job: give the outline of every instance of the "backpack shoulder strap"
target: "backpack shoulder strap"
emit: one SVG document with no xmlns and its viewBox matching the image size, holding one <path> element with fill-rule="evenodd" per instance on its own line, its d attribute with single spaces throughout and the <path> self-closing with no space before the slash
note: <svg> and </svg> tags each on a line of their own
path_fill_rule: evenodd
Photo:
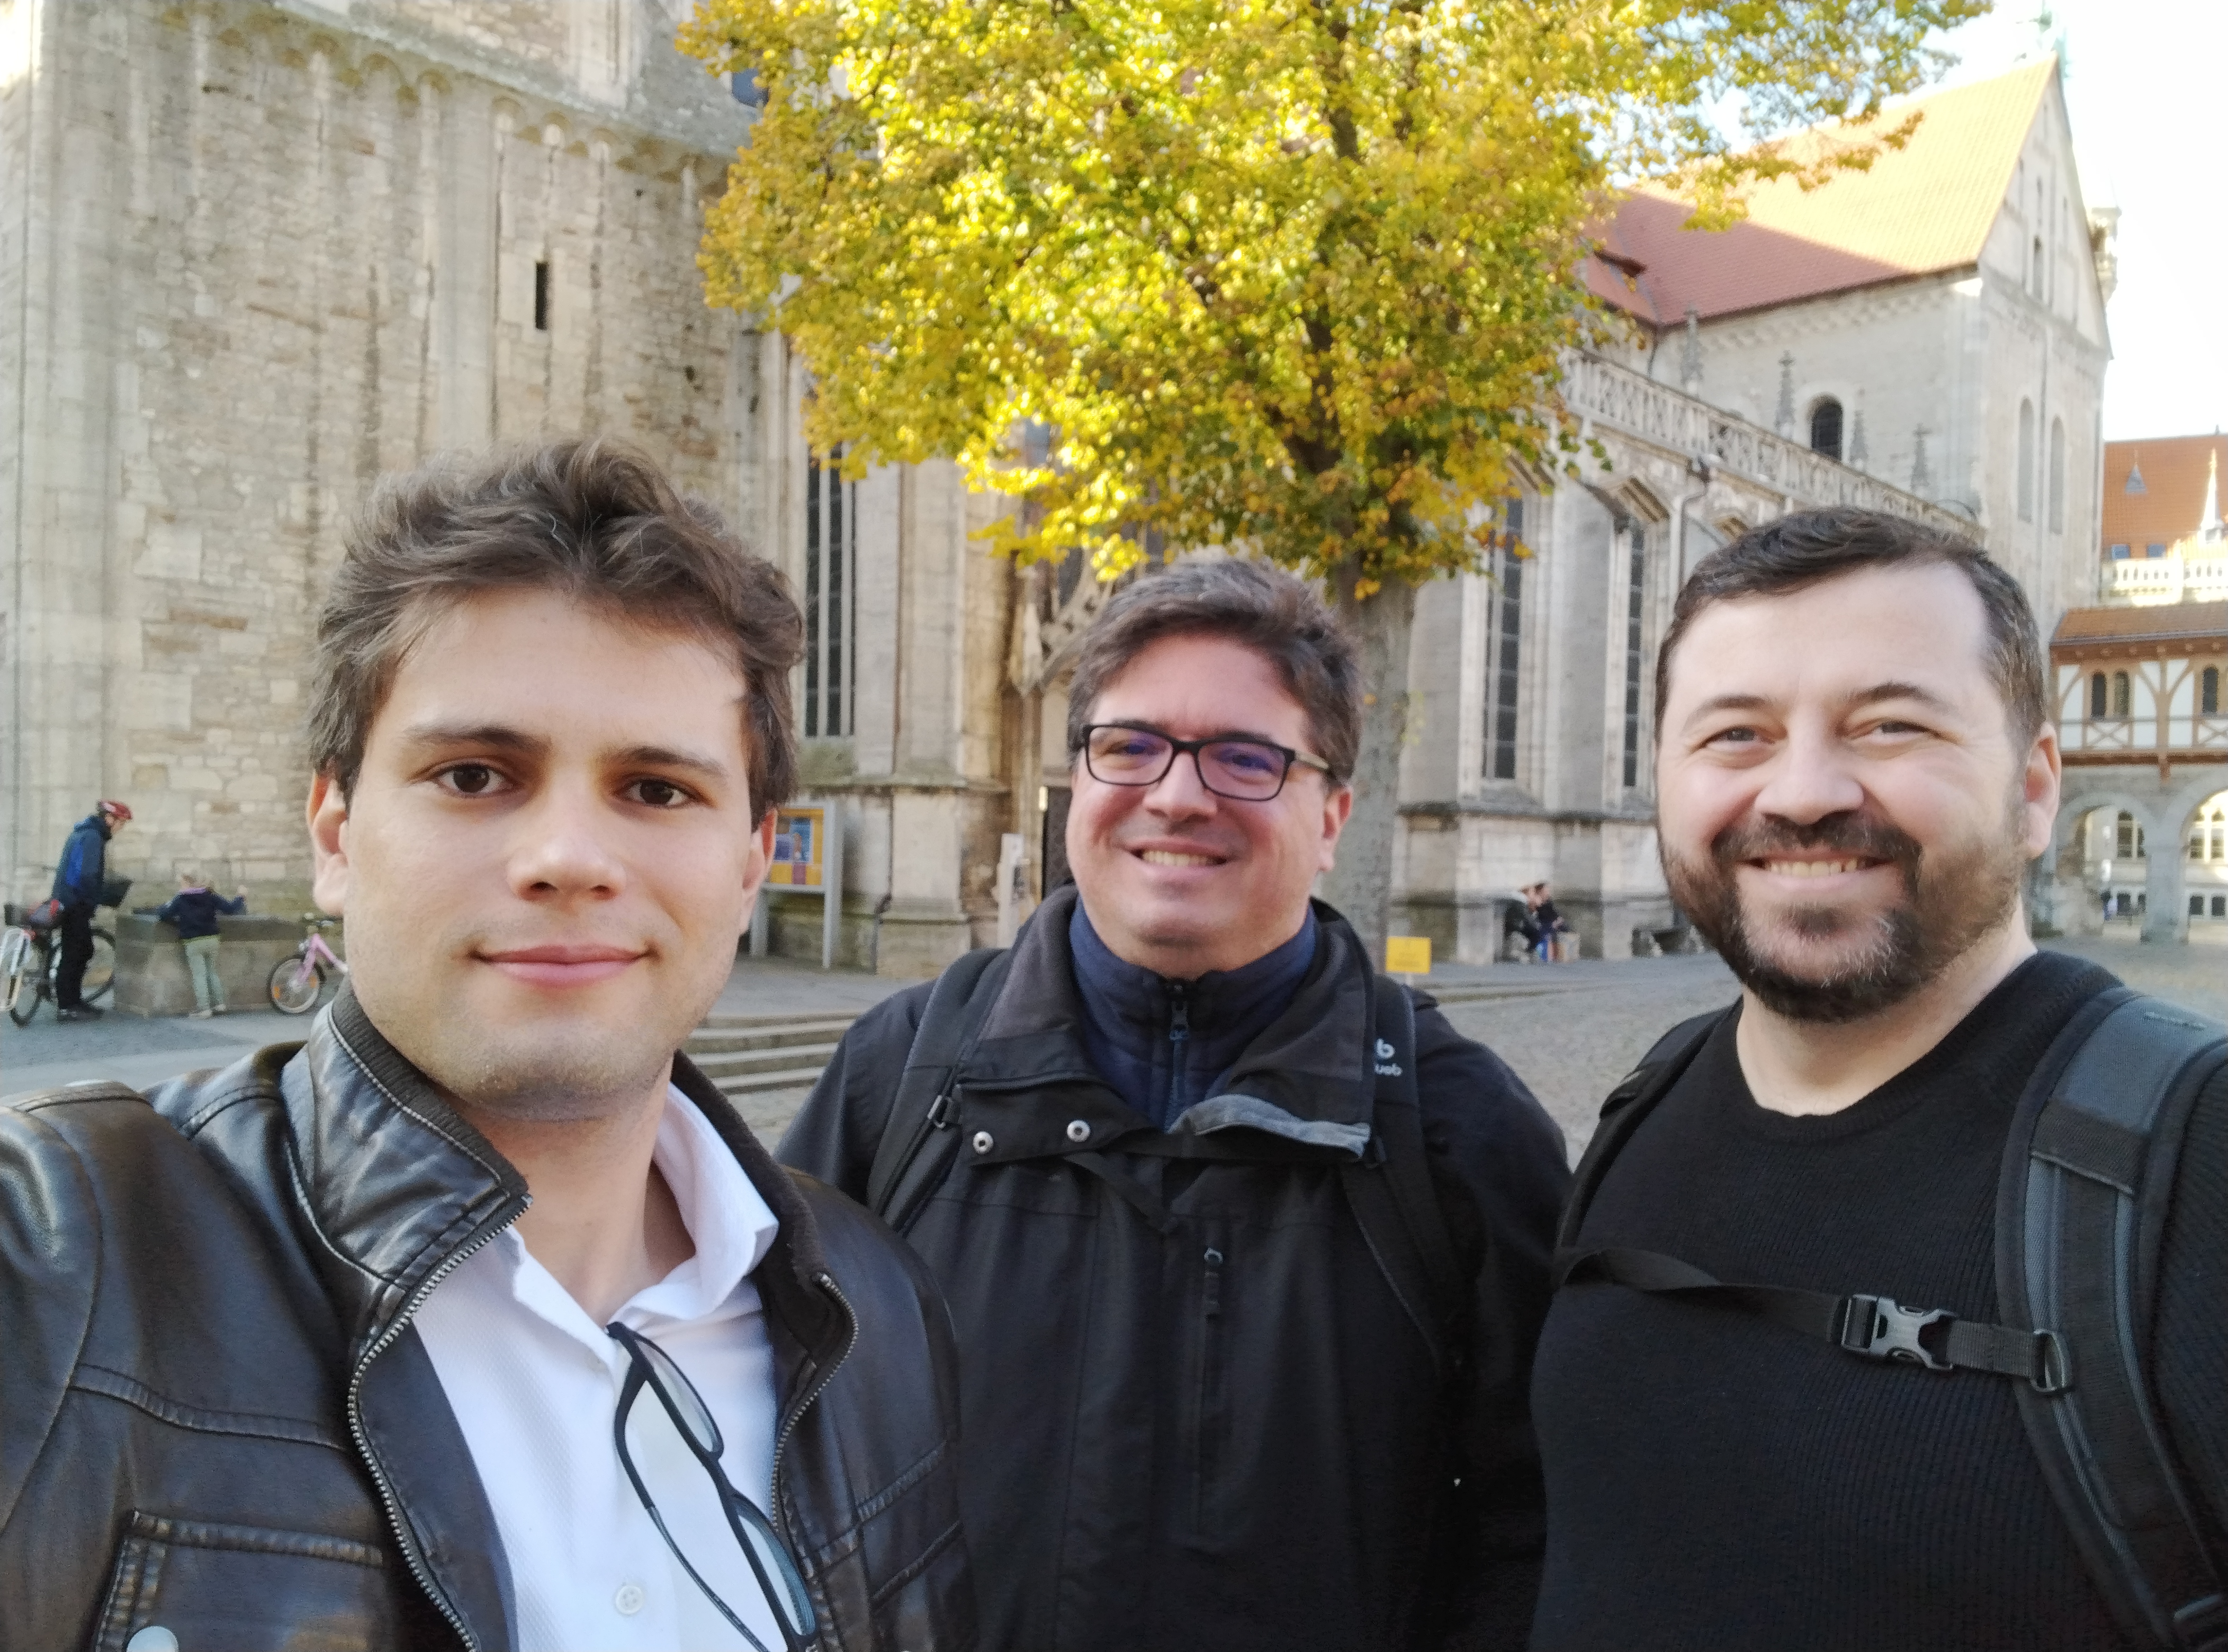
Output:
<svg viewBox="0 0 2228 1652">
<path fill-rule="evenodd" d="M 1738 1009 L 1738 1004 L 1690 1018 L 1665 1033 L 1604 1100 L 1597 1129 L 1577 1168 L 1555 1243 L 1559 1253 L 1573 1250 L 1587 1209 L 1611 1161 L 1648 1114 L 1685 1072 L 1711 1034 Z"/>
<path fill-rule="evenodd" d="M 1413 1000 L 1405 986 L 1381 974 L 1374 981 L 1371 1061 L 1376 1078 L 1372 1135 L 1362 1162 L 1344 1169 L 1350 1200 L 1380 1261 L 1442 1363 L 1461 1360 L 1469 1293 L 1463 1270 L 1431 1174 L 1421 1118 Z M 1387 1245 L 1408 1266 L 1388 1265 Z M 1405 1289 L 1395 1270 L 1411 1274 Z M 1411 1293 L 1421 1297 L 1416 1303 L 1405 1302 Z M 1392 1221 L 1385 1220 L 1389 1202 Z"/>
<path fill-rule="evenodd" d="M 2058 1035 L 2023 1096 L 2007 1143 L 1998 1199 L 1997 1266 L 2001 1310 L 2016 1324 L 2056 1329 L 2070 1353 L 2071 1384 L 2054 1395 L 2021 1387 L 2017 1403 L 2044 1471 L 2091 1573 L 2125 1630 L 2141 1644 L 2169 1649 L 2228 1649 L 2228 1600 L 2155 1413 L 2144 1367 L 2153 1280 L 2183 1130 L 2197 1092 L 2228 1057 L 2228 1031 L 2121 987 L 2092 998 Z"/>
<path fill-rule="evenodd" d="M 913 1037 L 869 1175 L 867 1205 L 894 1228 L 900 1228 L 912 1204 L 937 1167 L 921 1162 L 922 1150 L 932 1137 L 948 1129 L 958 1069 L 973 1047 L 1009 966 L 1010 953 L 1003 948 L 975 949 L 953 963 L 937 978 Z"/>
</svg>

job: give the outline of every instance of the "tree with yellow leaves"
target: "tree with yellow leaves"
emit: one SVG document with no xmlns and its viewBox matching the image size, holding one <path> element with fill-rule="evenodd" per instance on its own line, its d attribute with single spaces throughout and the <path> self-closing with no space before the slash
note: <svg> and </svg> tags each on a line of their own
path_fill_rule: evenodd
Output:
<svg viewBox="0 0 2228 1652">
<path fill-rule="evenodd" d="M 1588 239 L 1621 184 L 1670 177 L 1723 221 L 1751 178 L 1866 164 L 1882 138 L 1732 151 L 1711 117 L 1732 107 L 1761 133 L 1839 115 L 1861 118 L 1941 66 L 1929 32 L 1986 10 L 1987 0 L 705 0 L 681 43 L 719 71 L 753 73 L 766 102 L 708 217 L 702 257 L 711 301 L 765 316 L 794 342 L 816 379 L 807 438 L 848 465 L 956 459 L 971 485 L 1031 500 L 994 529 L 996 547 L 1026 562 L 1085 548 L 1104 578 L 1136 561 L 1143 529 L 1176 545 L 1230 544 L 1322 579 L 1357 634 L 1372 688 L 1355 800 L 1331 894 L 1374 946 L 1385 933 L 1416 583 L 1476 567 L 1513 461 L 1559 469 L 1578 449 L 1553 395 L 1560 355 L 1596 324 L 1579 279 Z M 1018 436 L 1032 422 L 1053 432 L 1048 458 L 1032 464 Z"/>
</svg>

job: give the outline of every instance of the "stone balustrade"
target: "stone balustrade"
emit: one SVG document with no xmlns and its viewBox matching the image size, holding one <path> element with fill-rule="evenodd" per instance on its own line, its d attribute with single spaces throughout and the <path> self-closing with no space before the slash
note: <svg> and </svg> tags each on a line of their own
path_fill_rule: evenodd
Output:
<svg viewBox="0 0 2228 1652">
<path fill-rule="evenodd" d="M 1809 508 L 1842 504 L 1901 515 L 1969 539 L 1976 535 L 1975 524 L 1920 497 L 1604 357 L 1574 350 L 1563 358 L 1562 401 L 1572 413 L 1629 436 L 1689 457 L 1713 455 L 1716 467 Z"/>
</svg>

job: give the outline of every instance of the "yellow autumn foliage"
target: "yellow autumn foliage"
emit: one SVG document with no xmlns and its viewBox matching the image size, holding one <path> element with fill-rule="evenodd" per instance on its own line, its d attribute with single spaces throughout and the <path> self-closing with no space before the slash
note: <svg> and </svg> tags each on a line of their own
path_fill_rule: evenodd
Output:
<svg viewBox="0 0 2228 1652">
<path fill-rule="evenodd" d="M 1086 547 L 1104 574 L 1136 560 L 1141 528 L 1183 544 L 1238 541 L 1350 591 L 1476 565 L 1483 504 L 1505 490 L 1512 459 L 1553 467 L 1577 446 L 1553 398 L 1559 353 L 1596 325 L 1579 279 L 1588 233 L 1621 183 L 1675 175 L 1719 222 L 1738 214 L 1738 189 L 1753 176 L 1866 163 L 1862 144 L 1730 155 L 1709 116 L 1736 99 L 1759 131 L 1874 109 L 1936 68 L 1928 31 L 1986 9 L 1983 0 L 705 0 L 681 43 L 720 72 L 753 72 L 768 100 L 707 221 L 701 259 L 712 302 L 754 313 L 790 336 L 816 377 L 807 437 L 857 473 L 870 463 L 955 458 L 972 484 L 1032 501 L 994 530 L 999 547 L 1026 561 Z M 1036 452 L 1018 432 L 1050 432 Z"/>
</svg>

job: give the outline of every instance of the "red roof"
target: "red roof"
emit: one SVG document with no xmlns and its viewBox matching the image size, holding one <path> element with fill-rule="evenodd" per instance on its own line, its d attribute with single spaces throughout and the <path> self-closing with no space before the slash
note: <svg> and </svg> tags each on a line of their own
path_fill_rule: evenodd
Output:
<svg viewBox="0 0 2228 1652">
<path fill-rule="evenodd" d="M 2070 609 L 2063 616 L 2052 639 L 2053 646 L 2082 643 L 2161 643 L 2228 641 L 2228 601 Z"/>
<path fill-rule="evenodd" d="M 2202 519 L 2210 461 L 2217 456 L 2221 466 L 2219 507 L 2228 511 L 2228 437 L 2214 434 L 2105 443 L 2101 541 L 2105 547 L 2125 543 L 2139 556 L 2148 544 L 2167 545 L 2196 533 Z M 2138 470 L 2142 482 L 2139 491 L 2129 493 L 2127 483 Z"/>
<path fill-rule="evenodd" d="M 1692 208 L 1665 191 L 1645 189 L 1623 202 L 1602 241 L 1622 269 L 1597 258 L 1587 260 L 1588 283 L 1604 299 L 1661 328 L 1681 324 L 1689 306 L 1706 320 L 1886 281 L 1974 266 L 2008 190 L 2015 165 L 2058 66 L 2051 57 L 2000 76 L 1892 106 L 1864 128 L 1813 130 L 1788 140 L 1799 150 L 1869 130 L 1892 131 L 1917 108 L 1924 117 L 1903 149 L 1882 150 L 1867 170 L 1842 172 L 1809 192 L 1787 177 L 1758 185 L 1750 193 L 1747 219 L 1722 233 L 1683 229 Z M 1627 269 L 1642 266 L 1628 286 Z"/>
</svg>

